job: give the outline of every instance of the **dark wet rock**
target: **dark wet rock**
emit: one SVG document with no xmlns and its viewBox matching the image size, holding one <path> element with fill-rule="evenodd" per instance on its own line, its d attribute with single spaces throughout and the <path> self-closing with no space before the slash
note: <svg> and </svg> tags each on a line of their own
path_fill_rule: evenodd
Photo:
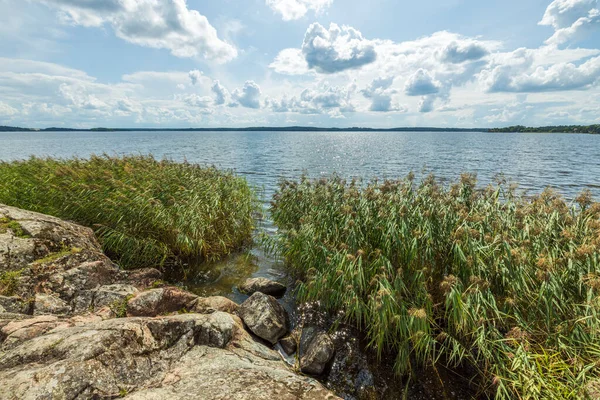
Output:
<svg viewBox="0 0 600 400">
<path fill-rule="evenodd" d="M 33 315 L 49 315 L 47 314 L 63 315 L 67 314 L 71 312 L 71 308 L 67 302 L 63 300 L 55 294 L 49 294 L 39 293 L 35 295 L 33 310 Z"/>
<path fill-rule="evenodd" d="M 12 313 L 21 314 L 30 314 L 31 307 L 30 302 L 24 300 L 20 297 L 16 296 L 0 296 L 0 312 Z"/>
<path fill-rule="evenodd" d="M 288 327 L 287 318 L 287 313 L 283 307 L 279 304 L 275 298 L 260 292 L 256 292 L 239 306 L 238 314 L 244 322 L 255 335 L 273 344 L 277 343 L 278 340 L 287 333 Z"/>
<path fill-rule="evenodd" d="M 193 305 L 198 296 L 192 294 L 175 287 L 166 287 L 164 288 L 152 289 L 145 291 L 139 293 L 127 302 L 127 316 L 155 316 L 180 311 L 189 311 Z"/>
<path fill-rule="evenodd" d="M 62 321 L 52 316 L 35 317 L 8 331 L 9 336 L 28 327 L 38 327 L 36 333 L 12 342 L 11 346 L 4 348 L 0 362 L 0 398 L 74 398 L 83 399 L 123 397 L 130 400 L 203 398 L 208 399 L 303 399 L 312 400 L 337 398 L 312 379 L 296 375 L 281 361 L 276 353 L 255 341 L 245 332 L 239 319 L 231 314 L 217 312 L 210 314 L 190 314 L 153 318 L 126 318 L 101 321 L 91 320 L 85 322 L 69 320 Z M 55 329 L 46 330 L 54 324 Z"/>
<path fill-rule="evenodd" d="M 317 375 L 322 374 L 326 366 L 331 360 L 334 354 L 335 350 L 334 344 L 331 338 L 328 334 L 313 327 L 306 327 L 302 329 L 299 348 L 300 366 L 301 371 L 308 374 Z"/>
<path fill-rule="evenodd" d="M 259 292 L 276 297 L 279 297 L 284 295 L 286 291 L 286 286 L 278 282 L 273 281 L 266 278 L 261 277 L 257 278 L 249 278 L 237 288 L 242 293 L 249 295 Z"/>
<path fill-rule="evenodd" d="M 298 332 L 294 330 L 291 334 L 281 339 L 279 342 L 286 354 L 291 355 L 292 355 L 297 352 L 298 344 Z"/>
<path fill-rule="evenodd" d="M 232 314 L 236 313 L 238 309 L 238 305 L 231 300 L 221 296 L 212 296 L 210 297 L 200 297 L 195 300 L 192 304 L 189 311 L 203 314 L 210 313 L 217 311 L 226 312 Z"/>
</svg>

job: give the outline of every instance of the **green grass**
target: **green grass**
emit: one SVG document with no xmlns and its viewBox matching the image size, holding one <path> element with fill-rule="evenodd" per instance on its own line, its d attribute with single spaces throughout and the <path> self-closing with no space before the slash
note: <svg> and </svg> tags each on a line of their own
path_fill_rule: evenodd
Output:
<svg viewBox="0 0 600 400">
<path fill-rule="evenodd" d="M 18 222 L 13 220 L 8 217 L 2 217 L 0 220 L 0 234 L 5 233 L 7 230 L 11 230 L 14 236 L 22 238 L 28 238 L 29 236 Z"/>
<path fill-rule="evenodd" d="M 417 184 L 411 175 L 402 181 L 373 182 L 364 185 L 359 182 L 346 182 L 337 177 L 315 181 L 306 178 L 282 183 L 270 209 L 281 234 L 271 245 L 284 256 L 291 270 L 300 280 L 298 291 L 300 300 L 318 300 L 325 309 L 343 312 L 342 320 L 355 324 L 366 332 L 371 346 L 380 354 L 394 357 L 396 372 L 401 375 L 410 374 L 416 366 L 445 364 L 453 368 L 468 365 L 478 371 L 477 383 L 482 394 L 497 399 L 577 399 L 586 397 L 584 386 L 600 377 L 600 203 L 593 203 L 589 192 L 583 193 L 570 205 L 549 189 L 534 198 L 517 197 L 513 187 L 503 182 L 477 191 L 474 176 L 464 174 L 459 181 L 449 186 L 440 186 L 432 176 Z"/>
<path fill-rule="evenodd" d="M 19 283 L 19 279 L 22 273 L 22 269 L 18 271 L 11 271 L 0 273 L 0 295 L 5 296 L 10 296 L 14 295 L 18 287 Z"/>
<path fill-rule="evenodd" d="M 0 203 L 56 216 L 93 228 L 106 253 L 117 262 L 127 268 L 180 265 L 190 260 L 199 261 L 217 260 L 249 242 L 253 228 L 253 213 L 257 208 L 256 196 L 245 180 L 229 172 L 187 163 L 178 163 L 168 160 L 157 160 L 149 156 L 112 157 L 104 155 L 83 159 L 76 158 L 70 159 L 32 158 L 23 161 L 0 162 Z"/>
</svg>

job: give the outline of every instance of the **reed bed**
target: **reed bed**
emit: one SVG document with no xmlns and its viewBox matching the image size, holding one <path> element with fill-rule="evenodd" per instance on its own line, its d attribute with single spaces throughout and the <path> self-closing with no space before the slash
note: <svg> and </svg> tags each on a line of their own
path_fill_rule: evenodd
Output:
<svg viewBox="0 0 600 400">
<path fill-rule="evenodd" d="M 590 396 L 600 375 L 600 203 L 593 202 L 589 192 L 584 192 L 571 204 L 549 189 L 534 197 L 526 198 L 516 194 L 514 187 L 502 181 L 477 191 L 475 177 L 464 173 L 459 181 L 443 186 L 431 176 L 417 183 L 412 175 L 403 180 L 363 183 L 355 181 L 347 182 L 336 176 L 316 181 L 304 177 L 297 181 L 283 181 L 271 204 L 272 217 L 280 230 L 280 236 L 271 245 L 284 256 L 293 273 L 299 278 L 298 294 L 301 300 L 318 301 L 327 310 L 338 312 L 344 322 L 351 322 L 363 330 L 378 354 L 394 357 L 396 373 L 409 376 L 419 366 L 445 366 L 477 371 L 475 381 L 482 396 L 499 399 L 572 399 Z"/>
<path fill-rule="evenodd" d="M 217 260 L 249 242 L 253 228 L 253 212 L 258 209 L 255 195 L 245 180 L 229 172 L 187 163 L 178 163 L 168 160 L 158 160 L 150 156 L 133 156 L 115 157 L 104 155 L 88 158 L 57 159 L 32 157 L 28 160 L 0 163 L 0 203 L 56 216 L 93 228 L 107 254 L 125 268 L 180 266 L 189 261 L 210 261 Z"/>
</svg>

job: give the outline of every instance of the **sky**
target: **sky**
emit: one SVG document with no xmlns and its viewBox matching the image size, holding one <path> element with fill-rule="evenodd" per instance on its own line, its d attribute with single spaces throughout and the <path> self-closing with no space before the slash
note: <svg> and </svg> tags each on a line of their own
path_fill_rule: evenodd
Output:
<svg viewBox="0 0 600 400">
<path fill-rule="evenodd" d="M 499 127 L 519 124 L 530 126 L 600 123 L 600 0 L 368 0 L 0 0 L 0 125 L 36 127 L 105 127 L 154 128 L 270 126 L 369 127 L 433 126 L 440 127 Z"/>
</svg>

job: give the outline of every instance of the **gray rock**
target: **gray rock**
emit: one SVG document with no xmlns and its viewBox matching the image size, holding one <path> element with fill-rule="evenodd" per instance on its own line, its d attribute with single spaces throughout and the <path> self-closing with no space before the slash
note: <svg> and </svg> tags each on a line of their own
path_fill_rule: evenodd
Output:
<svg viewBox="0 0 600 400">
<path fill-rule="evenodd" d="M 211 313 L 217 311 L 228 312 L 226 313 L 234 314 L 238 309 L 238 305 L 231 300 L 221 296 L 213 296 L 209 297 L 200 297 L 195 300 L 191 306 L 189 311 L 203 314 L 207 313 Z"/>
<path fill-rule="evenodd" d="M 126 318 L 84 322 L 73 320 L 61 321 L 52 316 L 41 316 L 22 321 L 20 327 L 13 326 L 10 335 L 29 327 L 45 325 L 44 329 L 38 329 L 35 335 L 21 340 L 4 349 L 0 361 L 0 398 L 17 399 L 68 398 L 86 399 L 123 397 L 132 400 L 167 399 L 291 399 L 312 400 L 337 398 L 320 385 L 316 380 L 296 375 L 281 361 L 276 353 L 255 341 L 244 331 L 240 319 L 227 313 L 215 312 L 211 314 L 189 314 L 152 318 Z"/>
<path fill-rule="evenodd" d="M 255 335 L 273 344 L 277 343 L 278 340 L 287 333 L 288 328 L 287 321 L 287 313 L 283 307 L 273 297 L 260 292 L 256 292 L 239 306 L 238 314 L 244 322 Z"/>
<path fill-rule="evenodd" d="M 61 299 L 56 295 L 38 293 L 35 296 L 33 312 L 34 315 L 45 315 L 49 314 L 60 315 L 64 315 L 70 313 L 71 309 L 68 303 Z"/>
<path fill-rule="evenodd" d="M 255 292 L 259 292 L 276 297 L 282 296 L 286 291 L 286 286 L 278 282 L 273 281 L 266 278 L 261 277 L 257 278 L 249 278 L 237 288 L 242 293 L 250 295 L 254 294 Z"/>
<path fill-rule="evenodd" d="M 291 334 L 283 338 L 279 342 L 286 354 L 291 355 L 297 352 L 298 348 L 299 332 L 296 328 Z"/>
<path fill-rule="evenodd" d="M 93 300 L 94 309 L 101 308 L 107 306 L 112 306 L 116 303 L 124 301 L 128 298 L 133 296 L 138 293 L 138 289 L 132 285 L 126 284 L 115 284 L 111 285 L 104 285 L 95 290 Z"/>
<path fill-rule="evenodd" d="M 318 375 L 322 374 L 326 366 L 332 358 L 335 352 L 334 344 L 329 335 L 324 332 L 320 331 L 313 327 L 307 327 L 302 330 L 299 349 L 300 368 L 302 372 L 313 375 Z"/>
<path fill-rule="evenodd" d="M 183 310 L 189 311 L 193 306 L 194 301 L 199 297 L 175 287 L 167 287 L 165 288 L 153 289 L 141 292 L 127 302 L 127 314 L 130 316 L 155 316 Z"/>
<path fill-rule="evenodd" d="M 30 314 L 30 303 L 25 301 L 21 298 L 17 296 L 0 296 L 0 307 L 4 310 L 3 312 L 7 313 L 26 314 Z"/>
</svg>

